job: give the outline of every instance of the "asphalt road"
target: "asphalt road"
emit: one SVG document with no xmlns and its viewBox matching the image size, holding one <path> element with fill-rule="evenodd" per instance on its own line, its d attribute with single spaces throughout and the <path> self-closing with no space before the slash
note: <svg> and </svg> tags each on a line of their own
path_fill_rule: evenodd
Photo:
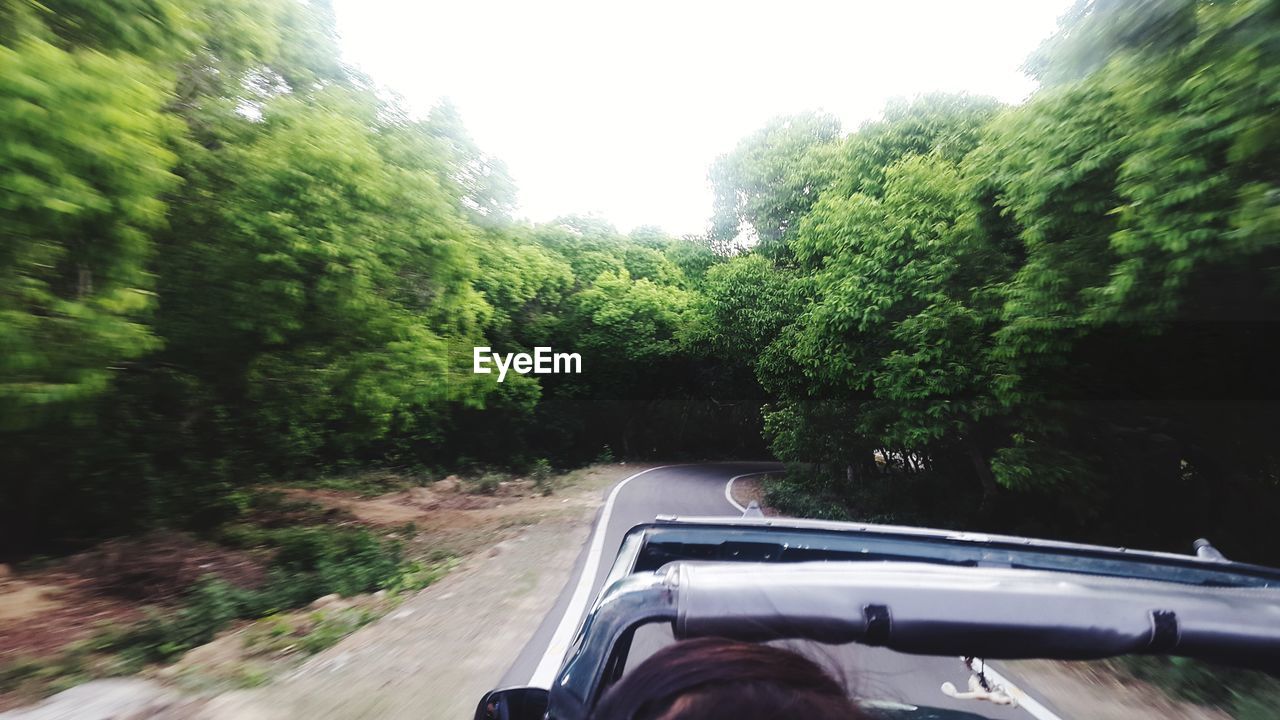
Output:
<svg viewBox="0 0 1280 720">
<path fill-rule="evenodd" d="M 779 469 L 778 463 L 734 462 L 669 466 L 646 471 L 614 487 L 596 519 L 596 531 L 581 552 L 573 572 L 556 603 L 503 678 L 500 686 L 533 685 L 547 687 L 588 606 L 599 592 L 625 532 L 636 524 L 651 521 L 660 513 L 693 516 L 741 515 L 726 497 L 725 486 L 731 477 Z M 829 646 L 809 642 L 803 649 L 830 667 L 841 668 L 850 687 L 861 697 L 961 710 L 995 720 L 1052 720 L 1059 717 L 1051 708 L 1036 709 L 1035 713 L 973 700 L 956 700 L 943 695 L 939 688 L 947 680 L 963 690 L 967 687 L 968 673 L 958 658 L 913 656 L 859 645 Z M 669 630 L 653 628 L 637 634 L 635 653 L 651 651 L 670 639 Z M 1045 702 L 1019 683 L 1019 688 L 1041 704 Z"/>
</svg>

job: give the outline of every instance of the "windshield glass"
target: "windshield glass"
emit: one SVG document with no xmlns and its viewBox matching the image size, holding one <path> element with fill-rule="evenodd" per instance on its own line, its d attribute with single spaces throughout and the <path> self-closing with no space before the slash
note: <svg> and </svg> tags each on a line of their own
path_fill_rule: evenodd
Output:
<svg viewBox="0 0 1280 720">
<path fill-rule="evenodd" d="M 825 527 L 788 527 L 784 522 L 766 527 L 712 525 L 699 527 L 695 521 L 648 527 L 631 569 L 635 572 L 658 570 L 669 563 L 683 560 L 786 563 L 827 561 L 912 562 L 968 567 L 1032 569 L 1216 587 L 1280 587 L 1280 571 L 1265 567 L 1202 561 L 1189 557 L 1127 551 L 1123 549 L 1044 543 L 1027 539 L 986 537 L 976 540 L 942 532 L 832 524 Z"/>
</svg>

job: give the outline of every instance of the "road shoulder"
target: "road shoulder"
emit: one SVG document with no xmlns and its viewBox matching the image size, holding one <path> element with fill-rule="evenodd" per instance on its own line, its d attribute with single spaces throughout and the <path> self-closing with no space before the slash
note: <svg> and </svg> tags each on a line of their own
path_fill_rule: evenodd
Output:
<svg viewBox="0 0 1280 720">
<path fill-rule="evenodd" d="M 204 720 L 293 718 L 453 718 L 469 716 L 481 694 L 495 685 L 557 599 L 592 528 L 592 520 L 608 486 L 637 468 L 617 465 L 617 469 L 562 493 L 561 511 L 523 529 L 518 535 L 474 556 L 441 581 L 420 592 L 385 617 L 308 661 L 290 676 L 267 687 L 229 693 L 209 701 L 199 716 Z"/>
</svg>

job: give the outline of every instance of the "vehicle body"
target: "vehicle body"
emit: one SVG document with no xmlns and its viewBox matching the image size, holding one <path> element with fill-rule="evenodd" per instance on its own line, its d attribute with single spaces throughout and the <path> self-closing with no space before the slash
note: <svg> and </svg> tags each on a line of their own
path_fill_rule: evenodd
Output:
<svg viewBox="0 0 1280 720">
<path fill-rule="evenodd" d="M 636 662 L 631 647 L 639 629 L 657 623 L 670 627 L 672 638 L 719 636 L 757 642 L 799 640 L 830 644 L 857 643 L 912 654 L 994 659 L 1036 658 L 1078 660 L 1133 654 L 1163 654 L 1193 657 L 1275 672 L 1280 668 L 1280 570 L 1228 561 L 1202 540 L 1194 557 L 1024 538 L 906 527 L 754 517 L 732 518 L 666 518 L 632 528 L 623 540 L 603 589 L 585 618 L 551 688 L 512 688 L 488 693 L 477 708 L 476 719 L 584 720 L 606 689 Z M 884 704 L 870 708 L 882 718 L 954 720 L 984 716 L 951 710 Z M 979 671 L 970 686 L 977 696 L 991 688 Z"/>
</svg>

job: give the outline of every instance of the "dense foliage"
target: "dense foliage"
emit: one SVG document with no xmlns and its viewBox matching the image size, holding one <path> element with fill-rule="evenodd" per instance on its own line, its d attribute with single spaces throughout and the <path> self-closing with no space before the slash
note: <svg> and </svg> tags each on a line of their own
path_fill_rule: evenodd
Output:
<svg viewBox="0 0 1280 720">
<path fill-rule="evenodd" d="M 1021 107 L 1001 108 L 977 98 L 933 97 L 889 108 L 882 119 L 838 140 L 814 132 L 822 118 L 783 126 L 797 137 L 777 138 L 778 127 L 746 141 L 722 167 L 753 167 L 717 196 L 750 198 L 738 208 L 740 221 L 769 243 L 777 277 L 804 299 L 793 317 L 770 327 L 755 372 L 774 397 L 764 416 L 773 449 L 782 459 L 813 463 L 774 490 L 779 501 L 813 512 L 887 517 L 1181 548 L 1198 534 L 1209 535 L 1236 555 L 1280 559 L 1255 537 L 1280 498 L 1275 376 L 1266 370 L 1280 290 L 1278 226 L 1277 126 L 1280 16 L 1274 3 L 1155 0 L 1142 3 L 1082 2 L 1028 64 L 1044 86 Z M 755 177 L 781 177 L 771 201 L 760 197 Z M 731 289 L 712 286 L 710 303 L 740 304 Z M 794 208 L 781 231 L 775 208 Z"/>
<path fill-rule="evenodd" d="M 790 509 L 1176 547 L 1208 534 L 1231 555 L 1280 560 L 1255 540 L 1280 498 L 1276 378 L 1268 352 L 1279 301 L 1280 12 L 1265 0 L 1081 2 L 1027 65 L 1042 88 L 1016 108 L 982 98 L 941 95 L 890 104 L 880 118 L 846 134 L 827 114 L 780 117 L 711 168 L 716 200 L 709 238 L 672 238 L 650 227 L 624 235 L 596 217 L 569 217 L 536 226 L 512 220 L 515 189 L 501 162 L 478 148 L 448 104 L 417 120 L 339 62 L 324 2 L 0 1 L 0 428 L 5 547 L 29 547 L 165 525 L 207 528 L 237 515 L 242 485 L 347 466 L 571 463 L 614 452 L 624 457 L 764 456 L 766 448 L 796 469 L 772 494 Z M 472 347 L 512 353 L 543 345 L 583 355 L 583 375 L 473 375 Z"/>
<path fill-rule="evenodd" d="M 725 428 L 701 390 L 703 361 L 686 357 L 680 339 L 693 289 L 716 258 L 707 245 L 642 228 L 628 238 L 596 218 L 573 218 L 534 228 L 513 222 L 514 187 L 501 162 L 480 151 L 448 104 L 416 120 L 339 62 L 327 5 L 283 0 L 190 3 L 4 0 L 0 5 L 0 186 L 0 254 L 0 415 L 4 548 L 17 550 L 164 525 L 210 527 L 243 512 L 240 487 L 263 480 L 298 478 L 342 466 L 389 465 L 425 468 L 478 463 L 524 465 L 541 456 L 566 464 L 596 457 L 607 445 L 631 455 L 704 451 L 724 441 L 726 451 L 760 448 L 757 413 L 744 411 Z M 588 373 L 547 382 L 512 374 L 504 382 L 471 373 L 471 347 L 520 352 L 541 345 L 583 354 Z"/>
</svg>

